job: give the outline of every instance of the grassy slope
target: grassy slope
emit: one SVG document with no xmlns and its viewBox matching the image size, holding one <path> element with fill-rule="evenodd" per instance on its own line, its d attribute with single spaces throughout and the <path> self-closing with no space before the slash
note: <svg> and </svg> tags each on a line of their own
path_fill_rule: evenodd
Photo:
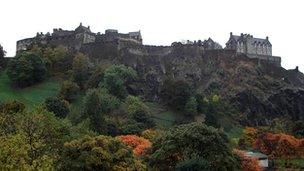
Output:
<svg viewBox="0 0 304 171">
<path fill-rule="evenodd" d="M 145 104 L 149 105 L 148 106 L 152 115 L 152 116 L 156 123 L 158 128 L 168 128 L 172 126 L 176 120 L 177 118 L 177 114 L 174 112 L 170 110 L 169 110 L 162 106 L 156 103 L 149 102 Z"/>
<path fill-rule="evenodd" d="M 48 80 L 36 85 L 22 89 L 15 89 L 10 86 L 10 81 L 8 77 L 5 72 L 1 72 L 0 75 L 0 100 L 2 101 L 17 100 L 23 102 L 27 106 L 30 108 L 43 102 L 45 98 L 56 95 L 59 91 L 60 85 L 59 81 L 58 81 L 51 79 Z"/>
</svg>

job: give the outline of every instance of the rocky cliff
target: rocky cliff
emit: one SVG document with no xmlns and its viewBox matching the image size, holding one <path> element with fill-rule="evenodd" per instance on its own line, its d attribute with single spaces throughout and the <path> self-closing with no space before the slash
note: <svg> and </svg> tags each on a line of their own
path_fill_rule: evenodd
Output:
<svg viewBox="0 0 304 171">
<path fill-rule="evenodd" d="M 235 53 L 235 51 L 227 50 L 213 50 L 205 51 L 198 46 L 177 44 L 170 46 L 159 47 L 155 46 L 141 46 L 129 44 L 125 45 L 118 45 L 108 46 L 100 53 L 94 53 L 89 49 L 82 51 L 88 54 L 92 59 L 96 60 L 109 59 L 109 54 L 104 53 L 106 52 L 115 57 L 110 59 L 115 63 L 121 63 L 132 67 L 137 70 L 140 76 L 140 83 L 143 85 L 140 89 L 134 90 L 153 100 L 159 100 L 159 96 L 165 79 L 170 78 L 177 80 L 185 80 L 197 89 L 197 91 L 206 95 L 217 94 L 227 100 L 238 109 L 246 116 L 246 124 L 267 124 L 271 118 L 288 115 L 294 120 L 303 119 L 304 115 L 304 75 L 300 72 L 296 70 L 285 70 L 284 68 L 275 66 L 266 61 L 255 59 L 251 59 L 244 55 Z M 109 50 L 109 46 L 115 49 Z"/>
</svg>

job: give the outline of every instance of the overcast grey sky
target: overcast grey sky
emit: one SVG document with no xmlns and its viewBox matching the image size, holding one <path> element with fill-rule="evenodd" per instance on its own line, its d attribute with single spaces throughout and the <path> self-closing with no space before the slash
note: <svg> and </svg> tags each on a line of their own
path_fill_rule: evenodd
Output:
<svg viewBox="0 0 304 171">
<path fill-rule="evenodd" d="M 15 55 L 16 40 L 35 36 L 36 32 L 51 32 L 53 28 L 73 29 L 77 27 L 81 21 L 85 25 L 90 25 L 93 32 L 102 32 L 106 29 L 112 28 L 117 29 L 121 32 L 125 32 L 141 30 L 143 38 L 144 44 L 161 45 L 170 45 L 173 41 L 206 39 L 210 37 L 224 46 L 229 37 L 230 31 L 235 34 L 246 33 L 252 34 L 256 37 L 264 38 L 268 35 L 273 46 L 273 55 L 282 56 L 282 65 L 286 68 L 294 68 L 297 64 L 303 72 L 304 68 L 304 54 L 303 50 L 304 30 L 304 0 L 298 0 L 199 0 L 153 0 L 149 1 L 145 0 L 88 0 L 84 1 L 72 0 L 1 0 L 0 5 L 1 26 L 0 29 L 0 43 L 8 53 L 8 57 Z"/>
</svg>

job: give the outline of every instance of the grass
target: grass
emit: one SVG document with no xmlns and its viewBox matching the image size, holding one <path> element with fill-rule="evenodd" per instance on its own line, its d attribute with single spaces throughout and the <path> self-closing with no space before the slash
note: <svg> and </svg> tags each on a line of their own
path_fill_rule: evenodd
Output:
<svg viewBox="0 0 304 171">
<path fill-rule="evenodd" d="M 27 107 L 31 108 L 42 103 L 45 99 L 45 98 L 53 96 L 57 94 L 60 88 L 60 82 L 56 80 L 52 79 L 49 79 L 39 84 L 29 87 L 21 89 L 11 88 L 11 83 L 6 73 L 3 71 L 4 72 L 0 72 L 0 101 L 8 101 L 17 100 L 23 102 Z"/>
<path fill-rule="evenodd" d="M 175 123 L 176 119 L 176 113 L 156 103 L 149 102 L 145 104 L 147 104 L 150 110 L 150 112 L 157 125 L 158 128 L 168 128 L 172 126 Z"/>
<path fill-rule="evenodd" d="M 289 159 L 276 159 L 275 161 L 275 165 L 277 169 L 278 167 L 278 170 L 295 169 L 299 169 L 300 170 L 304 169 L 304 158 L 293 158 Z"/>
</svg>

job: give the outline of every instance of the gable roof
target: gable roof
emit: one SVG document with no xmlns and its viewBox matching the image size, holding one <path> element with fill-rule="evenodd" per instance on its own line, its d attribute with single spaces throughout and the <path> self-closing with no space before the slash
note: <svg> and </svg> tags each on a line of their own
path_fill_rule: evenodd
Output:
<svg viewBox="0 0 304 171">
<path fill-rule="evenodd" d="M 245 151 L 245 156 L 250 157 L 256 158 L 262 160 L 269 158 L 268 157 L 268 156 L 262 153 L 258 152 L 247 151 L 246 153 Z"/>
<path fill-rule="evenodd" d="M 82 26 L 82 23 L 80 23 L 80 24 L 75 30 L 75 32 L 82 33 L 91 33 L 90 27 L 88 26 L 89 27 Z"/>
<path fill-rule="evenodd" d="M 245 41 L 250 41 L 251 44 L 266 44 L 271 45 L 271 44 L 268 39 L 267 37 L 266 39 L 260 38 L 256 38 L 249 34 L 242 34 L 241 36 L 235 35 L 233 35 L 231 34 L 229 41 L 233 40 L 237 42 L 240 41 L 247 42 Z"/>
</svg>

